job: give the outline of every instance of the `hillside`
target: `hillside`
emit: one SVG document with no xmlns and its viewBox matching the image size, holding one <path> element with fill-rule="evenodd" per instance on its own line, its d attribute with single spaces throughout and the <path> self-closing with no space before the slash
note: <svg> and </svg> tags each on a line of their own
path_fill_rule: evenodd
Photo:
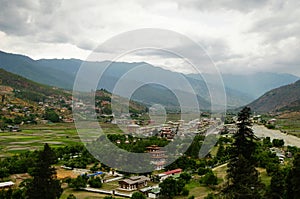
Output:
<svg viewBox="0 0 300 199">
<path fill-rule="evenodd" d="M 111 62 L 106 61 L 98 62 L 89 62 L 77 59 L 48 59 L 34 60 L 29 57 L 22 55 L 8 53 L 0 51 L 0 67 L 7 71 L 20 75 L 33 81 L 48 85 L 71 90 L 78 71 L 81 65 L 84 64 L 88 67 L 96 67 L 104 70 L 106 65 Z M 183 75 L 195 90 L 200 105 L 202 109 L 208 109 L 210 106 L 210 95 L 207 89 L 206 82 L 198 75 L 193 74 L 185 75 L 160 68 L 144 62 L 136 62 L 132 63 L 122 62 L 113 62 L 104 73 L 98 85 L 98 89 L 103 88 L 111 92 L 120 78 L 138 65 L 139 73 L 133 74 L 128 80 L 141 85 L 146 82 L 142 74 L 147 74 L 148 77 L 153 77 L 163 79 L 168 82 L 172 82 L 170 90 L 179 90 L 182 82 L 174 81 L 177 77 Z M 223 78 L 227 97 L 227 104 L 229 108 L 238 107 L 249 103 L 265 92 L 274 88 L 294 82 L 299 77 L 287 74 L 262 73 L 264 74 L 238 75 L 234 75 L 222 74 Z M 178 104 L 176 99 L 173 94 L 168 91 L 168 89 L 162 88 L 155 85 L 148 85 L 134 94 L 132 99 L 150 105 L 159 103 L 171 109 Z M 208 84 L 215 84 L 215 82 L 208 81 Z M 186 93 L 185 89 L 180 91 Z M 150 97 L 145 98 L 145 94 Z M 187 95 L 191 95 L 189 92 Z"/>
<path fill-rule="evenodd" d="M 26 56 L 8 53 L 0 51 L 0 67 L 8 71 L 22 76 L 37 82 L 65 89 L 72 89 L 76 74 L 82 63 L 89 67 L 96 67 L 104 69 L 108 62 L 107 61 L 99 62 L 88 62 L 76 59 L 48 59 L 34 60 Z M 103 88 L 111 92 L 112 92 L 116 83 L 122 76 L 135 67 L 139 65 L 144 65 L 141 73 L 132 76 L 132 80 L 140 83 L 144 83 L 144 80 L 140 74 L 146 74 L 150 74 L 155 77 L 162 77 L 167 81 L 173 81 L 175 76 L 182 76 L 182 74 L 163 69 L 144 62 L 131 63 L 121 62 L 113 62 L 107 70 L 106 70 L 99 83 L 98 89 Z M 186 76 L 187 79 L 195 89 L 203 109 L 209 108 L 209 95 L 204 80 L 196 79 Z M 163 93 L 161 89 L 157 90 L 155 86 L 148 86 L 149 90 L 154 91 L 151 98 L 147 98 L 144 102 L 145 97 L 143 95 L 146 91 L 135 94 L 133 99 L 150 105 L 156 104 L 158 99 L 172 98 L 174 96 L 168 94 L 166 88 Z M 244 94 L 233 89 L 227 88 L 228 104 L 236 107 L 248 103 L 253 99 Z M 159 103 L 169 108 L 170 103 L 164 100 Z M 174 82 L 172 90 L 176 89 L 181 86 L 178 82 Z M 176 103 L 176 99 L 171 101 L 171 104 Z"/>
<path fill-rule="evenodd" d="M 0 129 L 4 129 L 8 126 L 13 125 L 17 125 L 27 123 L 38 123 L 50 121 L 53 122 L 73 122 L 72 115 L 72 96 L 71 92 L 58 88 L 40 84 L 1 69 L 0 70 Z M 96 110 L 99 115 L 106 114 L 111 114 L 111 93 L 105 90 L 100 90 L 96 92 Z M 142 104 L 134 101 L 130 101 L 129 108 L 133 113 L 141 113 L 146 112 L 147 108 Z M 117 104 L 117 106 L 121 107 L 125 106 L 122 104 Z"/>
<path fill-rule="evenodd" d="M 50 97 L 55 97 L 59 96 L 70 97 L 71 95 L 70 93 L 61 89 L 45 85 L 40 84 L 27 79 L 23 77 L 6 71 L 2 69 L 0 69 L 0 80 L 1 85 L 13 87 L 16 97 L 24 99 L 31 101 L 39 102 L 44 100 Z"/>
<path fill-rule="evenodd" d="M 266 93 L 262 96 L 253 102 L 248 105 L 255 111 L 260 112 L 267 112 L 288 111 L 299 111 L 300 109 L 300 80 L 296 82 L 295 83 L 280 87 L 272 90 Z"/>
</svg>

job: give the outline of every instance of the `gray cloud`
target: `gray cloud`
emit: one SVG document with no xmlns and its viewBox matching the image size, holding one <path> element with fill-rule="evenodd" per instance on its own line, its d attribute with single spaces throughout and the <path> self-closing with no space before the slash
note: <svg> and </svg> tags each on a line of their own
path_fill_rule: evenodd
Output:
<svg viewBox="0 0 300 199">
<path fill-rule="evenodd" d="M 299 56 L 300 24 L 299 20 L 300 16 L 300 2 L 295 0 L 286 1 L 264 0 L 215 0 L 209 1 L 199 0 L 173 1 L 169 0 L 150 2 L 145 0 L 137 1 L 129 0 L 125 2 L 121 0 L 112 1 L 104 0 L 100 2 L 96 0 L 82 1 L 78 0 L 70 1 L 57 0 L 53 1 L 43 0 L 38 1 L 30 0 L 22 0 L 16 1 L 0 0 L 0 49 L 34 56 L 38 58 L 48 54 L 53 57 L 71 57 L 84 58 L 98 45 L 111 37 L 130 30 L 142 28 L 164 28 L 176 31 L 188 36 L 201 45 L 222 71 L 231 73 L 249 71 L 268 71 L 279 72 L 288 71 L 300 75 L 300 71 L 296 66 L 300 64 Z M 138 57 L 140 62 L 149 59 L 157 59 L 157 64 L 161 60 L 161 65 L 168 64 L 174 64 L 176 56 L 158 51 L 142 51 L 134 53 L 133 60 Z M 194 50 L 190 45 L 181 44 L 173 48 L 179 48 L 199 59 L 204 55 L 194 55 Z M 98 49 L 100 53 L 108 55 L 121 49 L 111 48 L 113 49 Z M 56 46 L 59 46 L 59 50 L 55 50 Z M 180 70 L 184 70 L 182 64 Z"/>
<path fill-rule="evenodd" d="M 210 10 L 208 11 L 222 9 L 234 10 L 242 12 L 249 12 L 255 9 L 260 8 L 266 5 L 269 1 L 270 0 L 212 0 L 208 1 L 204 0 L 189 0 L 185 1 L 178 1 L 180 7 L 182 8 L 186 7 L 190 7 L 202 10 Z"/>
</svg>

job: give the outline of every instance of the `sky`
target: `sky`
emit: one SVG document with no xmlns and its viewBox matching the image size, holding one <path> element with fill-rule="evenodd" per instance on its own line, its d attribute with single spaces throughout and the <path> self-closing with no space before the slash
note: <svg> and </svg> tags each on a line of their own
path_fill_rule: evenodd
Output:
<svg viewBox="0 0 300 199">
<path fill-rule="evenodd" d="M 300 1 L 294 0 L 204 0 L 162 0 L 158 1 L 140 0 L 88 0 L 84 1 L 80 0 L 0 0 L 0 50 L 8 52 L 27 55 L 34 59 L 49 58 L 76 58 L 85 60 L 97 46 L 113 37 L 128 31 L 144 28 L 155 28 L 171 30 L 186 36 L 202 47 L 220 71 L 224 73 L 242 73 L 265 72 L 288 73 L 300 76 Z M 133 62 L 144 61 L 175 71 L 187 73 L 191 72 L 180 59 L 166 56 L 162 53 L 145 52 L 125 55 L 119 61 Z M 182 44 L 185 51 L 193 53 L 193 48 Z M 109 57 L 109 51 L 103 53 L 100 59 L 104 60 Z"/>
</svg>

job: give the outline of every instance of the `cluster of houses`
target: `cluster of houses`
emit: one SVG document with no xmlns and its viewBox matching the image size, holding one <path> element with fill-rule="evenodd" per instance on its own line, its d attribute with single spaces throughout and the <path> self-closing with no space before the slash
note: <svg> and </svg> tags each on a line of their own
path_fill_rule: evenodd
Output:
<svg viewBox="0 0 300 199">
<path fill-rule="evenodd" d="M 276 154 L 276 155 L 278 158 L 281 164 L 284 164 L 285 158 L 292 158 L 292 153 L 288 151 L 285 151 L 281 149 L 276 147 L 272 147 L 271 149 L 270 147 L 270 151 L 275 154 Z"/>
</svg>

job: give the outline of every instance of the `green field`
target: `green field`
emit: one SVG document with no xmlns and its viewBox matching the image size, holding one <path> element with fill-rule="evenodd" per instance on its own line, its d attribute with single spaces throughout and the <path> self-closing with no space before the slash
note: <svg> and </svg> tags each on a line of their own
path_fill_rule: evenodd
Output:
<svg viewBox="0 0 300 199">
<path fill-rule="evenodd" d="M 79 143 L 80 140 L 77 134 L 76 129 L 55 129 L 51 130 L 45 129 L 33 129 L 29 130 L 24 130 L 21 132 L 0 132 L 0 145 L 1 149 L 0 156 L 9 156 L 18 153 L 30 150 L 34 150 L 39 149 L 43 147 L 44 143 L 48 143 L 50 146 L 55 147 L 75 143 Z"/>
<path fill-rule="evenodd" d="M 57 124 L 36 125 L 24 126 L 21 127 L 22 131 L 20 132 L 0 132 L 0 157 L 10 156 L 18 153 L 30 150 L 34 150 L 39 149 L 43 147 L 44 143 L 48 143 L 52 147 L 57 147 L 76 143 L 80 143 L 80 139 L 75 128 L 74 124 L 59 123 Z M 116 125 L 104 123 L 100 125 L 105 134 L 123 133 Z M 87 132 L 92 131 L 87 129 Z M 94 135 L 97 137 L 97 134 Z"/>
</svg>

